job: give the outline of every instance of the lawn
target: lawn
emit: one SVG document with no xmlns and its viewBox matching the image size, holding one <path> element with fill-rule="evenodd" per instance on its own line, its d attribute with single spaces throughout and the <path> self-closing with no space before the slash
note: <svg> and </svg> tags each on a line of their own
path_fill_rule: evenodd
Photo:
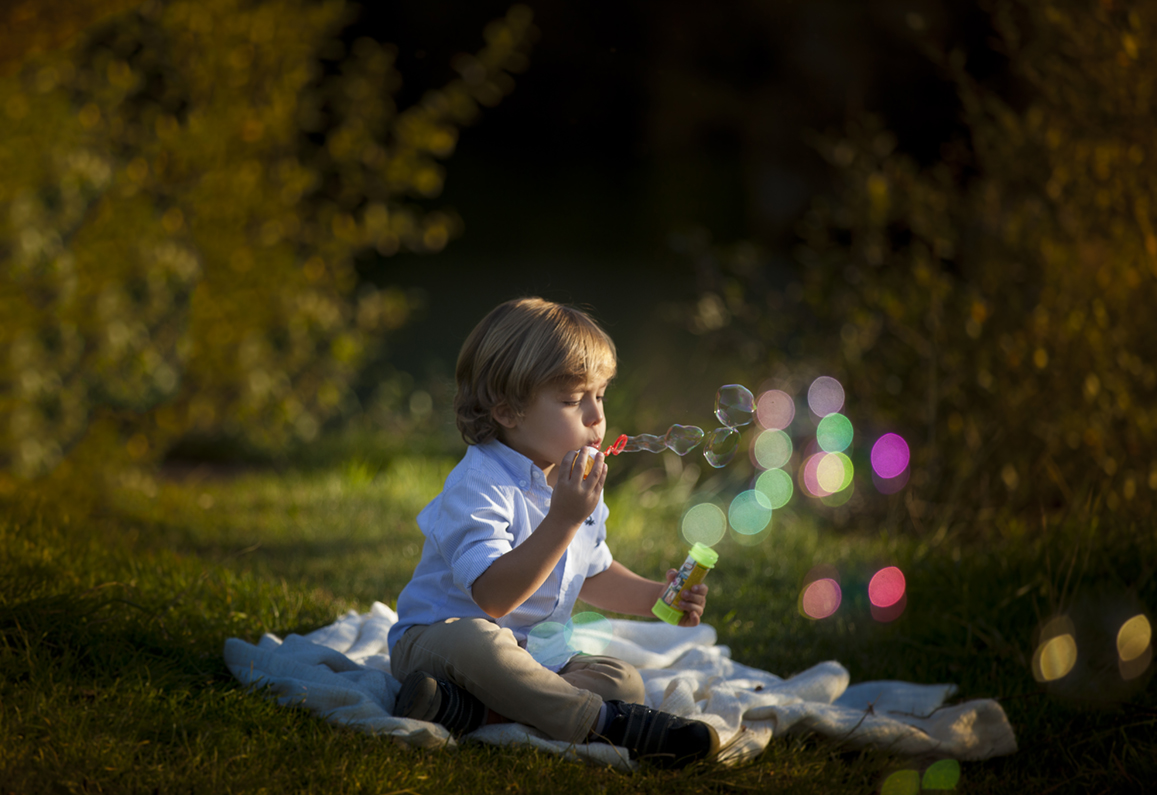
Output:
<svg viewBox="0 0 1157 795">
<path fill-rule="evenodd" d="M 829 741 L 801 735 L 775 738 L 762 756 L 746 765 L 626 774 L 590 767 L 534 751 L 463 744 L 457 751 L 428 753 L 350 731 L 246 692 L 230 676 L 220 655 L 225 638 L 309 631 L 376 600 L 393 603 L 417 560 L 422 538 L 412 519 L 455 463 L 452 455 L 361 447 L 313 465 L 226 471 L 205 465 L 128 478 L 99 511 L 79 515 L 67 502 L 8 493 L 0 501 L 0 792 L 680 792 L 899 792 L 933 761 L 901 758 L 877 751 L 850 751 Z M 736 660 L 785 676 L 832 658 L 846 665 L 855 681 L 887 679 L 959 684 L 959 698 L 999 697 L 1016 731 L 1021 750 L 1011 757 L 961 764 L 957 792 L 1116 792 L 1138 790 L 1157 770 L 1157 706 L 1147 669 L 1125 680 L 1118 663 L 1116 634 L 1123 621 L 1157 604 L 1155 541 L 1150 530 L 1121 526 L 1095 507 L 1056 521 L 981 529 L 924 522 L 925 533 L 889 531 L 852 522 L 839 530 L 798 498 L 774 517 L 771 533 L 754 545 L 720 542 L 720 563 L 712 574 L 708 618 Z M 608 489 L 612 550 L 626 565 L 654 577 L 682 558 L 686 547 L 676 528 L 686 505 L 729 487 L 672 458 L 665 466 L 624 468 Z M 1073 623 L 1079 658 L 1070 675 L 1043 685 L 1032 676 L 1034 644 L 1042 622 L 1063 611 Z M 797 605 L 802 577 L 819 562 L 839 570 L 845 599 L 834 616 L 817 622 L 802 617 Z M 874 571 L 891 563 L 907 574 L 909 600 L 901 618 L 884 624 L 872 619 L 865 586 Z"/>
</svg>

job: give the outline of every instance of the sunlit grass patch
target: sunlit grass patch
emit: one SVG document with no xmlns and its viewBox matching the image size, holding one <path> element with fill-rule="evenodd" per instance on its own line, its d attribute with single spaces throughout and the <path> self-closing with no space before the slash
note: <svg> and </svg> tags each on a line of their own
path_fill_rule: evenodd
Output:
<svg viewBox="0 0 1157 795">
<path fill-rule="evenodd" d="M 898 759 L 878 751 L 851 752 L 830 741 L 806 736 L 777 737 L 757 761 L 734 768 L 697 767 L 682 773 L 647 771 L 628 777 L 528 750 L 464 746 L 456 752 L 424 753 L 340 728 L 246 692 L 229 675 L 220 656 L 224 639 L 308 631 L 378 600 L 391 603 L 410 576 L 422 543 L 413 516 L 438 491 L 454 460 L 443 456 L 400 455 L 376 462 L 356 456 L 327 468 L 214 477 L 209 471 L 125 487 L 102 516 L 65 518 L 64 506 L 6 502 L 0 522 L 0 777 L 12 791 L 75 790 L 316 791 L 320 792 L 677 791 L 878 792 L 891 777 L 924 781 L 933 760 Z M 1126 788 L 1154 765 L 1157 710 L 1151 691 L 1143 617 L 1156 602 L 1153 541 L 1130 530 L 1074 521 L 1034 536 L 1012 533 L 980 546 L 950 527 L 921 537 L 872 527 L 836 531 L 817 514 L 789 508 L 774 511 L 767 533 L 748 545 L 729 535 L 716 544 L 721 559 L 709 576 L 708 619 L 738 661 L 786 676 L 831 658 L 847 666 L 854 682 L 877 678 L 960 685 L 960 698 L 1001 697 L 1022 749 L 1010 758 L 961 763 L 957 791 L 1032 791 L 1070 782 L 1081 788 Z M 617 558 L 646 576 L 659 577 L 687 555 L 681 520 L 690 505 L 721 500 L 729 485 L 659 461 L 661 468 L 628 472 L 606 494 L 612 513 L 609 542 Z M 1049 683 L 1033 678 L 1033 657 L 1055 615 L 1069 615 L 1079 658 L 1090 662 Z M 907 606 L 888 622 L 874 614 L 869 589 L 874 576 L 893 566 L 903 574 Z M 802 609 L 801 593 L 820 577 L 838 583 L 842 598 L 830 614 L 819 619 Z M 1125 680 L 1126 663 L 1141 670 Z"/>
</svg>

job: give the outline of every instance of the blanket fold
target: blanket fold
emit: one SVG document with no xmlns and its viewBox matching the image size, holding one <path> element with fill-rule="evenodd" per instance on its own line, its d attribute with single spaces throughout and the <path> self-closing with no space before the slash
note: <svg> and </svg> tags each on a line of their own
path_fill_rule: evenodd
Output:
<svg viewBox="0 0 1157 795">
<path fill-rule="evenodd" d="M 645 681 L 647 706 L 708 722 L 717 730 L 724 748 L 720 761 L 732 763 L 759 755 L 773 737 L 792 731 L 813 731 L 855 747 L 874 746 L 905 754 L 977 760 L 1016 752 L 1016 739 L 1002 707 L 993 699 L 978 699 L 952 705 L 944 703 L 957 692 L 952 684 L 922 685 L 891 680 L 850 684 L 848 671 L 836 661 L 822 662 L 787 679 L 731 660 L 729 647 L 718 645 L 715 628 L 704 624 L 689 630 L 660 622 L 612 620 L 614 635 L 604 652 L 636 665 Z M 391 713 L 401 684 L 391 675 L 386 634 L 398 617 L 387 605 L 375 602 L 368 613 L 349 612 L 332 624 L 303 636 L 289 635 L 283 640 L 267 633 L 256 645 L 234 637 L 225 641 L 224 658 L 232 674 L 245 686 L 264 689 L 282 705 L 302 707 L 329 721 L 424 748 L 455 747 L 455 739 L 438 724 L 396 717 Z M 469 735 L 469 739 L 498 745 L 521 744 L 622 769 L 634 768 L 626 750 L 599 743 L 580 746 L 552 740 L 528 725 L 487 725 Z"/>
</svg>

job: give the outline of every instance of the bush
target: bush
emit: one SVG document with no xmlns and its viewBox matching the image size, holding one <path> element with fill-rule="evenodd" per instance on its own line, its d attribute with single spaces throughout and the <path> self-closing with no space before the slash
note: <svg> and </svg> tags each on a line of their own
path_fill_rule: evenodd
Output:
<svg viewBox="0 0 1157 795">
<path fill-rule="evenodd" d="M 1157 61 L 1149 57 L 1157 24 L 1157 6 L 1084 0 L 1010 1 L 995 3 L 992 16 L 1009 60 L 1012 91 L 981 85 L 969 76 L 963 54 L 931 55 L 959 89 L 968 136 L 928 168 L 896 150 L 896 139 L 875 119 L 857 119 L 844 135 L 823 138 L 817 146 L 843 177 L 836 197 L 817 202 L 800 225 L 799 281 L 780 289 L 750 247 L 699 255 L 714 268 L 693 322 L 720 340 L 743 340 L 754 368 L 784 372 L 789 361 L 807 363 L 841 379 L 861 417 L 861 429 L 900 431 L 912 445 L 913 469 L 906 504 L 911 514 L 986 521 L 998 513 L 1027 516 L 1092 505 L 1141 518 L 1153 511 L 1157 483 L 1157 373 L 1148 350 L 1157 336 L 1157 248 L 1153 212 L 1157 182 L 1157 149 L 1151 133 L 1157 123 Z"/>
<path fill-rule="evenodd" d="M 299 0 L 154 0 L 90 28 L 67 50 L 36 57 L 0 81 L 0 311 L 0 471 L 33 478 L 51 472 L 71 452 L 72 468 L 106 470 L 111 460 L 153 461 L 170 442 L 187 434 L 226 434 L 264 450 L 316 436 L 322 423 L 352 405 L 352 378 L 383 334 L 405 323 L 415 302 L 400 291 L 359 285 L 352 261 L 358 253 L 437 252 L 460 227 L 452 211 L 428 208 L 443 186 L 442 161 L 455 149 L 459 129 L 514 87 L 510 73 L 523 69 L 533 30 L 528 9 L 518 6 L 485 29 L 486 44 L 477 55 L 459 55 L 454 64 L 461 76 L 403 111 L 391 99 L 400 84 L 391 48 L 362 37 L 346 50 L 338 36 L 352 15 L 349 3 Z"/>
</svg>

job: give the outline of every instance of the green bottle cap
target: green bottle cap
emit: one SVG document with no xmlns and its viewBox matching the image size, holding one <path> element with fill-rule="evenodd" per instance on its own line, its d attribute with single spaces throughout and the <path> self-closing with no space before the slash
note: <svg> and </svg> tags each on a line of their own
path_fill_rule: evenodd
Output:
<svg viewBox="0 0 1157 795">
<path fill-rule="evenodd" d="M 676 625 L 681 621 L 684 616 L 684 612 L 673 608 L 668 605 L 659 598 L 651 610 L 655 616 L 669 624 Z"/>
<path fill-rule="evenodd" d="M 706 568 L 713 568 L 718 560 L 718 553 L 711 548 L 697 541 L 690 550 L 689 555 Z"/>
</svg>

